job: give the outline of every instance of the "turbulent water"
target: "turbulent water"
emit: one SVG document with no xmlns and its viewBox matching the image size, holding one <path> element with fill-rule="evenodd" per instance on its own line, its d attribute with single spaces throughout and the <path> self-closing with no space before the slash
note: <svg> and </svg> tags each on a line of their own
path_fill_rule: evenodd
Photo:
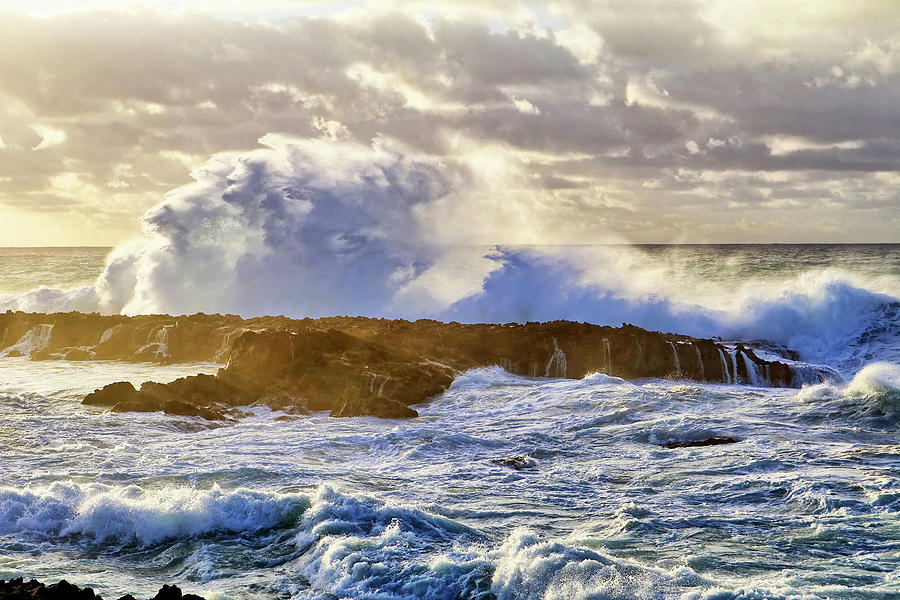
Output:
<svg viewBox="0 0 900 600">
<path fill-rule="evenodd" d="M 169 581 L 210 598 L 515 599 L 694 598 L 702 599 L 825 598 L 889 599 L 900 594 L 900 246 L 645 247 L 628 249 L 634 294 L 587 294 L 590 281 L 564 290 L 547 288 L 542 302 L 520 297 L 520 309 L 611 323 L 625 314 L 636 324 L 793 344 L 803 359 L 833 366 L 847 381 L 795 390 L 661 380 L 624 381 L 597 373 L 579 381 L 512 376 L 495 367 L 464 373 L 448 391 L 418 408 L 421 418 L 402 421 L 293 416 L 261 410 L 238 424 L 212 424 L 201 419 L 152 414 L 115 414 L 78 404 L 83 394 L 111 380 L 169 380 L 188 373 L 215 371 L 215 365 L 158 366 L 111 363 L 31 362 L 21 358 L 0 359 L 0 578 L 24 576 L 50 581 L 63 577 L 112 597 L 128 592 L 149 595 Z M 586 248 L 506 251 L 505 266 L 486 280 L 484 291 L 453 307 L 470 316 L 477 305 L 507 316 L 493 286 L 505 282 L 521 291 L 537 256 L 565 256 L 569 264 L 611 251 Z M 58 288 L 86 285 L 104 268 L 101 260 L 80 262 L 100 251 L 72 250 L 66 276 L 49 280 L 39 266 L 27 269 L 6 250 L 0 255 L 0 289 L 12 296 L 39 283 Z M 735 444 L 667 449 L 666 443 L 703 440 L 715 436 L 735 438 Z M 31 251 L 30 261 L 53 260 L 63 251 Z M 517 457 L 518 471 L 499 459 Z"/>
</svg>

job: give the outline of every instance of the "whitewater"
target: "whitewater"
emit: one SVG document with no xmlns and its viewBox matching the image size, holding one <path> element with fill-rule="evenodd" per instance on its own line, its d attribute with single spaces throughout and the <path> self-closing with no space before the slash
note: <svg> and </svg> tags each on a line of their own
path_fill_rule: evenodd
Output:
<svg viewBox="0 0 900 600">
<path fill-rule="evenodd" d="M 31 361 L 21 357 L 0 358 L 0 578 L 66 579 L 108 597 L 152 595 L 166 582 L 209 598 L 394 599 L 890 599 L 900 593 L 900 245 L 637 246 L 605 243 L 577 246 L 484 243 L 461 234 L 487 192 L 500 196 L 520 175 L 506 173 L 500 182 L 483 181 L 470 165 L 405 154 L 389 147 L 288 140 L 268 135 L 258 151 L 218 155 L 194 175 L 196 183 L 173 191 L 143 217 L 144 236 L 114 249 L 0 249 L 0 310 L 76 310 L 126 314 L 210 312 L 307 316 L 338 314 L 496 322 L 562 319 L 641 327 L 750 343 L 760 355 L 796 351 L 795 360 L 834 369 L 836 381 L 792 389 L 657 379 L 626 381 L 597 373 L 580 380 L 514 376 L 495 366 L 460 374 L 448 390 L 419 406 L 417 419 L 389 420 L 286 414 L 258 408 L 236 424 L 153 413 L 112 413 L 79 404 L 85 394 L 111 381 L 169 381 L 187 374 L 216 372 L 218 364 L 162 365 L 148 363 Z M 736 440 L 721 446 L 667 448 L 713 437 Z"/>
</svg>

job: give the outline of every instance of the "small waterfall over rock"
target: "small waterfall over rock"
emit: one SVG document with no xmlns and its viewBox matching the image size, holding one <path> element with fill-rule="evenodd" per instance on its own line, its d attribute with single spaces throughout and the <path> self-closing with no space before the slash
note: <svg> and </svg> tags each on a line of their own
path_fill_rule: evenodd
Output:
<svg viewBox="0 0 900 600">
<path fill-rule="evenodd" d="M 724 353 L 722 347 L 717 345 L 717 349 L 720 357 L 723 375 L 723 381 L 728 384 L 734 383 L 734 380 L 729 372 L 727 364 Z"/>
<path fill-rule="evenodd" d="M 246 328 L 242 328 L 230 329 L 226 328 L 223 332 L 221 346 L 214 356 L 212 362 L 220 363 L 224 363 L 230 354 L 232 341 L 237 336 L 251 330 Z"/>
<path fill-rule="evenodd" d="M 5 350 L 0 357 L 15 356 L 23 356 L 30 357 L 33 352 L 47 347 L 51 341 L 52 332 L 54 324 L 42 324 L 34 327 L 25 333 L 16 344 Z"/>
<path fill-rule="evenodd" d="M 680 361 L 678 356 L 677 349 L 674 342 L 668 341 L 667 343 L 671 346 L 673 354 L 673 358 L 676 378 L 679 378 L 683 377 L 683 372 L 681 368 Z"/>
<path fill-rule="evenodd" d="M 154 342 L 157 346 L 156 354 L 157 358 L 168 357 L 168 337 L 169 331 L 174 325 L 165 325 L 159 329 L 154 339 Z"/>
<path fill-rule="evenodd" d="M 157 360 L 169 357 L 168 346 L 168 340 L 169 330 L 175 326 L 175 324 L 162 325 L 148 335 L 147 342 L 134 353 L 137 355 L 142 355 L 149 350 L 153 349 L 152 357 Z"/>
<path fill-rule="evenodd" d="M 758 366 L 753 360 L 749 358 L 746 352 L 742 352 L 741 355 L 747 374 L 748 381 L 750 385 L 758 387 L 767 387 L 767 379 L 765 376 L 761 376 L 759 372 Z"/>
<path fill-rule="evenodd" d="M 102 344 L 105 343 L 111 339 L 117 330 L 118 330 L 124 327 L 121 325 L 117 325 L 112 327 L 107 328 L 102 334 L 99 340 L 98 344 Z"/>
<path fill-rule="evenodd" d="M 553 338 L 555 349 L 549 360 L 545 370 L 545 377 L 554 377 L 565 378 L 567 369 L 567 358 L 564 352 L 560 349 L 556 338 Z"/>
<path fill-rule="evenodd" d="M 702 382 L 706 380 L 705 370 L 701 353 L 699 348 L 696 344 L 692 344 L 695 351 L 698 363 L 699 374 L 699 378 Z"/>
<path fill-rule="evenodd" d="M 825 365 L 819 365 L 800 363 L 793 363 L 791 367 L 793 378 L 794 387 L 801 387 L 807 385 L 816 385 L 822 383 L 843 383 L 845 379 L 834 369 Z"/>
<path fill-rule="evenodd" d="M 604 345 L 605 355 L 605 364 L 604 373 L 610 374 L 612 369 L 611 360 L 611 351 L 610 344 L 608 338 L 603 338 L 602 341 Z"/>
</svg>

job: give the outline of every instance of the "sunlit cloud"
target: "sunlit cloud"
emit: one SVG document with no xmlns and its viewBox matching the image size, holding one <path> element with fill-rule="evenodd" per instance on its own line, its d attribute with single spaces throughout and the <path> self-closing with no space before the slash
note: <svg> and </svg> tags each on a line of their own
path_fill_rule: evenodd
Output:
<svg viewBox="0 0 900 600">
<path fill-rule="evenodd" d="M 522 174 L 509 195 L 502 189 L 480 201 L 494 208 L 515 198 L 524 228 L 506 218 L 479 221 L 475 238 L 542 243 L 592 241 L 608 234 L 638 241 L 792 241 L 800 234 L 779 225 L 787 218 L 804 220 L 803 241 L 896 241 L 900 195 L 885 181 L 900 169 L 900 10 L 891 2 L 742 2 L 680 0 L 516 2 L 260 2 L 73 2 L 0 2 L 0 109 L 0 206 L 84 220 L 86 244 L 104 229 L 104 239 L 122 239 L 137 232 L 137 218 L 217 152 L 252 150 L 266 134 L 370 144 L 384 138 L 436 159 L 480 156 L 485 177 L 491 177 L 493 158 Z M 746 222 L 762 227 L 751 235 Z"/>
</svg>

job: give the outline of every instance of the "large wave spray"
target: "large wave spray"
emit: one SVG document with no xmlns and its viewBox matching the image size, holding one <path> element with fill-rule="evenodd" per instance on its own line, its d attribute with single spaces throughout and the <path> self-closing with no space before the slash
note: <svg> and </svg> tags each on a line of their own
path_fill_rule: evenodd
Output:
<svg viewBox="0 0 900 600">
<path fill-rule="evenodd" d="M 82 310 L 124 314 L 218 312 L 244 315 L 281 314 L 298 317 L 340 314 L 470 321 L 517 321 L 567 319 L 617 325 L 625 321 L 649 328 L 706 336 L 770 340 L 802 350 L 806 358 L 855 368 L 873 356 L 895 360 L 892 340 L 900 333 L 900 292 L 895 278 L 876 283 L 839 270 L 810 272 L 779 279 L 745 278 L 696 268 L 629 246 L 556 247 L 550 246 L 472 245 L 473 241 L 539 240 L 553 192 L 536 189 L 524 169 L 508 164 L 485 175 L 490 165 L 405 152 L 381 141 L 369 146 L 354 143 L 293 139 L 271 134 L 261 139 L 262 148 L 250 152 L 218 154 L 193 175 L 196 182 L 174 190 L 142 217 L 143 237 L 113 250 L 103 274 L 93 286 L 68 292 L 43 288 L 15 297 L 0 298 L 0 308 L 36 311 Z"/>
</svg>

